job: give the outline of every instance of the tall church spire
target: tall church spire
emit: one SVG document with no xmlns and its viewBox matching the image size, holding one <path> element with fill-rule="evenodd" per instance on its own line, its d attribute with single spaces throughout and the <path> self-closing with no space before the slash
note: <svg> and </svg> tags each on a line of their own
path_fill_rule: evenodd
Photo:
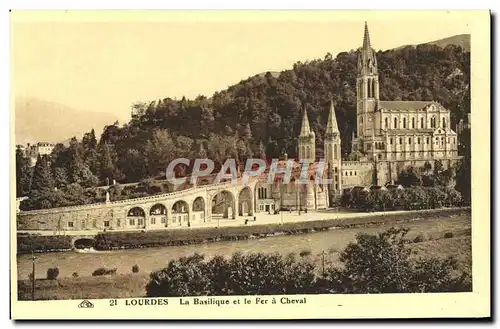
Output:
<svg viewBox="0 0 500 329">
<path fill-rule="evenodd" d="M 363 75 L 367 75 L 377 74 L 377 63 L 375 53 L 371 45 L 370 37 L 367 22 L 365 22 L 363 44 L 358 57 L 358 74 Z"/>
<path fill-rule="evenodd" d="M 300 136 L 309 136 L 311 133 L 311 131 L 307 114 L 307 110 L 304 108 L 302 123 L 301 129 Z"/>
<path fill-rule="evenodd" d="M 330 103 L 330 108 L 328 120 L 327 125 L 326 133 L 327 135 L 337 133 L 335 134 L 339 134 L 338 126 L 336 118 L 335 109 L 334 110 L 333 98 Z"/>
<path fill-rule="evenodd" d="M 363 50 L 371 50 L 370 38 L 369 33 L 367 22 L 365 21 L 364 37 L 363 42 Z"/>
</svg>

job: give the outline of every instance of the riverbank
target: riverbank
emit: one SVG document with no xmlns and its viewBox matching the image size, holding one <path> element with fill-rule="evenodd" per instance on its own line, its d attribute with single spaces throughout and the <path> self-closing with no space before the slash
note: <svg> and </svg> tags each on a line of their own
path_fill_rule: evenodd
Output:
<svg viewBox="0 0 500 329">
<path fill-rule="evenodd" d="M 222 241 L 236 241 L 252 239 L 258 239 L 281 235 L 292 235 L 319 232 L 334 229 L 391 223 L 395 224 L 411 220 L 465 214 L 470 214 L 470 208 L 445 208 L 437 209 L 375 213 L 351 213 L 344 217 L 334 212 L 312 213 L 307 215 L 314 220 L 298 220 L 289 222 L 260 224 L 252 223 L 248 226 L 238 222 L 233 226 L 226 225 L 221 227 L 185 228 L 166 230 L 105 232 L 96 234 L 94 249 L 99 250 L 111 250 L 174 246 L 210 243 Z M 18 235 L 18 254 L 31 252 L 32 241 L 36 241 L 34 250 L 42 252 L 68 250 L 72 248 L 71 239 L 66 236 L 44 236 Z M 273 216 L 274 220 L 280 216 Z"/>
<path fill-rule="evenodd" d="M 35 297 L 37 300 L 92 299 L 122 298 L 145 297 L 145 287 L 149 280 L 149 273 L 145 272 L 135 273 L 118 274 L 109 276 L 84 276 L 75 278 L 67 277 L 53 280 L 36 279 Z M 413 257 L 435 257 L 444 258 L 450 256 L 458 257 L 458 269 L 470 272 L 471 268 L 471 238 L 466 231 L 455 231 L 453 238 L 444 238 L 443 233 L 434 231 L 424 237 L 429 240 L 423 242 L 413 243 L 410 246 L 414 252 Z M 31 280 L 18 280 L 18 292 L 19 300 L 31 300 Z M 327 265 L 341 266 L 338 260 L 338 255 L 341 248 L 334 247 L 329 249 L 326 258 Z M 322 257 L 315 251 L 306 257 L 310 257 L 319 270 Z M 283 246 L 284 250 L 289 250 L 288 246 Z M 420 234 L 422 232 L 413 232 L 413 235 Z"/>
</svg>

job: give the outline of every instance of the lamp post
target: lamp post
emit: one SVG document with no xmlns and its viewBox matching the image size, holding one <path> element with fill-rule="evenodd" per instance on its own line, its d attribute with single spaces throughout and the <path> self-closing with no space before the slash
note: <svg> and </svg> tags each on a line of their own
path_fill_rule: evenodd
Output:
<svg viewBox="0 0 500 329">
<path fill-rule="evenodd" d="M 34 254 L 34 250 L 32 248 L 32 299 L 34 302 L 35 298 L 35 262 L 36 258 Z"/>
<path fill-rule="evenodd" d="M 326 254 L 324 250 L 322 252 L 322 275 L 324 279 L 325 277 L 325 254 Z"/>
</svg>

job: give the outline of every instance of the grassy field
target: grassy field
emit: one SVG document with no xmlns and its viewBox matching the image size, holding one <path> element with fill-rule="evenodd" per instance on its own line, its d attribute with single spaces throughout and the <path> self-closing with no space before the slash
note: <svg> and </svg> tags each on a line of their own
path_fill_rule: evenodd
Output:
<svg viewBox="0 0 500 329">
<path fill-rule="evenodd" d="M 410 228 L 409 239 L 422 235 L 424 242 L 412 243 L 413 257 L 441 257 L 456 256 L 460 271 L 471 271 L 471 255 L 470 214 L 463 213 L 423 219 L 418 217 L 406 218 L 404 222 L 365 223 L 360 227 L 350 227 L 322 232 L 292 236 L 284 236 L 272 237 L 256 241 L 221 242 L 206 244 L 201 248 L 196 246 L 149 248 L 139 250 L 123 251 L 105 253 L 99 264 L 116 267 L 116 264 L 125 264 L 122 271 L 119 267 L 118 274 L 110 276 L 94 277 L 88 275 L 75 278 L 65 275 L 54 281 L 44 280 L 36 280 L 36 299 L 84 299 L 141 297 L 145 295 L 145 286 L 149 279 L 149 272 L 165 266 L 168 260 L 200 252 L 209 258 L 217 253 L 228 257 L 236 251 L 249 252 L 279 252 L 285 254 L 293 251 L 298 255 L 303 251 L 309 251 L 308 257 L 315 263 L 317 270 L 321 271 L 322 251 L 326 251 L 326 266 L 341 266 L 338 258 L 339 254 L 349 242 L 353 241 L 358 233 L 375 233 L 383 231 L 392 226 L 398 225 Z M 31 300 L 31 281 L 21 279 L 18 283 L 20 300 Z M 74 259 L 68 265 L 78 262 L 75 266 L 81 267 L 96 256 L 79 254 L 75 257 L 88 257 Z M 130 273 L 130 265 L 139 262 L 140 272 L 135 274 Z M 68 269 L 63 265 L 60 270 L 70 273 L 72 269 Z M 156 262 L 146 263 L 147 255 Z M 453 236 L 445 239 L 445 234 Z M 157 257 L 165 257 L 158 262 Z"/>
</svg>

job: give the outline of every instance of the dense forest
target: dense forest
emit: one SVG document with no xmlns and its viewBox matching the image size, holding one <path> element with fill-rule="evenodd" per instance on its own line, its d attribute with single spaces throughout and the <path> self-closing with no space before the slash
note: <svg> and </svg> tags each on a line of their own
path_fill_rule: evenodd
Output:
<svg viewBox="0 0 500 329">
<path fill-rule="evenodd" d="M 286 152 L 291 158 L 297 155 L 297 139 L 300 129 L 302 110 L 307 109 L 311 126 L 316 133 L 317 150 L 322 149 L 330 99 L 333 99 L 342 140 L 342 152 L 345 157 L 350 151 L 351 136 L 355 127 L 357 51 L 339 53 L 334 59 L 330 53 L 322 59 L 296 63 L 293 68 L 282 72 L 278 75 L 269 73 L 254 76 L 215 94 L 211 97 L 199 96 L 195 99 L 175 99 L 167 98 L 134 104 L 131 121 L 120 126 L 118 122 L 105 126 L 99 140 L 93 130 L 79 140 L 73 138 L 68 147 L 58 143 L 50 157 L 39 158 L 33 170 L 21 153 L 16 156 L 17 196 L 30 195 L 34 201 L 36 196 L 55 189 L 80 189 L 110 183 L 114 180 L 121 183 L 135 182 L 160 176 L 173 158 L 209 157 L 219 164 L 231 157 L 243 161 L 249 157 L 280 157 Z M 452 111 L 452 127 L 470 111 L 470 53 L 457 46 L 450 45 L 443 49 L 432 44 L 377 52 L 380 80 L 380 100 L 436 100 Z M 58 202 L 56 197 L 45 199 L 45 203 L 33 204 L 27 208 L 43 208 L 65 204 L 72 201 Z"/>
</svg>

